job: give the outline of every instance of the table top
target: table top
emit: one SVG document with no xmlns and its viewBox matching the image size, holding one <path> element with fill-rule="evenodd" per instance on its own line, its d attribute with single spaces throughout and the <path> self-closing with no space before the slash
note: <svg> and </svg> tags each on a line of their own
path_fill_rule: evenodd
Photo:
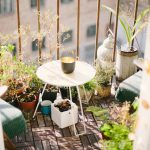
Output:
<svg viewBox="0 0 150 150">
<path fill-rule="evenodd" d="M 80 61 L 76 61 L 75 68 L 74 72 L 69 74 L 65 74 L 62 70 L 61 68 L 61 64 L 60 60 L 56 60 L 44 64 L 38 68 L 36 73 L 39 78 L 46 83 L 60 87 L 62 86 L 69 87 L 75 86 L 82 85 L 86 83 L 92 79 L 94 78 L 96 71 L 93 67 L 85 62 Z"/>
<path fill-rule="evenodd" d="M 8 88 L 8 86 L 0 86 L 0 97 L 4 95 Z"/>
</svg>

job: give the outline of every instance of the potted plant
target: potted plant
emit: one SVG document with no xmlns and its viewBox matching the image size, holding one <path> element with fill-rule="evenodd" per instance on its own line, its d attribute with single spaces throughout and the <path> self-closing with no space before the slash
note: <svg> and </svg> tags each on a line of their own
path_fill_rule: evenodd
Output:
<svg viewBox="0 0 150 150">
<path fill-rule="evenodd" d="M 76 104 L 72 102 L 68 99 L 58 99 L 60 100 L 55 100 L 54 103 L 51 104 L 51 115 L 52 119 L 60 128 L 64 128 L 74 124 L 78 122 L 78 108 Z"/>
<path fill-rule="evenodd" d="M 82 86 L 81 85 L 80 90 L 81 99 L 83 102 L 85 98 L 85 103 L 88 103 L 92 96 L 96 87 L 96 84 L 94 80 L 92 80 L 84 84 L 85 92 L 84 94 L 84 90 Z M 86 92 L 86 97 L 85 95 Z"/>
<path fill-rule="evenodd" d="M 69 88 L 67 87 L 61 87 L 60 90 L 62 99 L 66 99 L 66 98 L 70 99 Z M 72 101 L 75 102 L 77 101 L 78 97 L 78 95 L 76 87 L 71 87 Z"/>
<path fill-rule="evenodd" d="M 137 35 L 142 31 L 144 27 L 146 27 L 148 23 L 144 21 L 145 16 L 150 12 L 150 8 L 147 8 L 140 13 L 135 21 L 134 25 L 131 25 L 129 19 L 123 16 L 119 16 L 119 20 L 124 32 L 127 43 L 124 47 L 123 45 L 119 51 L 119 49 L 117 50 L 116 61 L 116 75 L 119 80 L 121 80 L 125 79 L 135 73 L 137 70 L 136 66 L 133 64 L 133 60 L 137 58 L 138 56 L 138 52 L 137 48 L 135 48 L 133 44 L 133 40 L 136 39 Z M 116 15 L 116 12 L 111 8 L 107 6 L 102 6 L 106 9 L 111 12 L 115 15 Z"/>
<path fill-rule="evenodd" d="M 96 85 L 98 87 L 96 87 L 98 94 L 102 97 L 107 97 L 111 95 L 111 86 L 110 82 L 113 74 L 114 74 L 114 68 L 111 66 L 103 67 L 98 63 L 97 62 L 96 69 L 96 73 L 95 77 Z"/>
<path fill-rule="evenodd" d="M 44 92 L 42 98 L 42 100 L 51 100 L 49 101 L 54 102 L 55 99 L 56 101 L 58 90 L 55 86 L 53 86 L 47 85 L 47 87 Z M 44 89 L 41 89 L 41 93 L 42 91 Z"/>
<path fill-rule="evenodd" d="M 29 112 L 34 110 L 36 103 L 36 97 L 35 93 L 32 88 L 27 88 L 23 93 L 18 96 L 17 97 L 18 100 L 22 110 L 26 112 Z"/>
</svg>

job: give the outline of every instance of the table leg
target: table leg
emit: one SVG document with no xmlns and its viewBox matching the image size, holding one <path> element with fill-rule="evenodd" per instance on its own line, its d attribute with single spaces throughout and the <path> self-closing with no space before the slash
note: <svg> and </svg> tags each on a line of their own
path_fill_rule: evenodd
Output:
<svg viewBox="0 0 150 150">
<path fill-rule="evenodd" d="M 42 102 L 42 97 L 46 88 L 47 84 L 46 82 L 42 91 L 43 92 L 39 94 L 38 104 L 37 105 L 33 115 L 33 119 L 35 116 L 40 103 Z"/>
<path fill-rule="evenodd" d="M 76 86 L 78 94 L 79 101 L 81 110 L 82 119 L 84 128 L 84 132 L 81 134 L 78 135 L 86 134 L 86 128 L 85 123 L 85 119 L 84 115 L 83 110 L 81 99 L 79 88 L 79 86 Z"/>
<path fill-rule="evenodd" d="M 74 117 L 72 112 L 71 110 L 71 114 L 73 119 L 73 126 L 75 137 L 77 135 L 77 131 L 76 130 Z M 71 87 L 69 87 L 69 93 L 71 102 L 72 102 L 72 98 Z"/>
</svg>

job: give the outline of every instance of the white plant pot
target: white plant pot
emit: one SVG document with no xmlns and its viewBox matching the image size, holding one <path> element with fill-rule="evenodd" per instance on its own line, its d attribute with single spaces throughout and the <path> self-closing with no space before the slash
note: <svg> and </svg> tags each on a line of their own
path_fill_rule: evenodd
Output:
<svg viewBox="0 0 150 150">
<path fill-rule="evenodd" d="M 60 128 L 64 128 L 72 125 L 77 123 L 78 121 L 78 108 L 76 104 L 71 102 L 70 101 L 71 105 L 71 109 L 67 111 L 62 112 L 61 113 L 57 107 L 54 107 L 55 104 L 61 101 L 63 101 L 62 99 L 60 100 L 55 100 L 53 104 L 52 102 L 51 109 L 51 115 L 52 119 Z"/>
<path fill-rule="evenodd" d="M 138 58 L 138 52 L 136 51 L 131 52 L 119 51 L 118 49 L 117 53 L 116 62 L 116 75 L 118 79 L 119 80 L 123 80 L 129 77 L 134 74 L 137 70 L 137 68 L 133 62 L 134 60 Z"/>
</svg>

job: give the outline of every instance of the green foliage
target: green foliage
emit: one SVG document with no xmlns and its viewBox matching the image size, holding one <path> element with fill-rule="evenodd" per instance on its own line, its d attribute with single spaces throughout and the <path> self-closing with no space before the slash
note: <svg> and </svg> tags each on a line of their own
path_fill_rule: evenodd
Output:
<svg viewBox="0 0 150 150">
<path fill-rule="evenodd" d="M 100 129 L 100 130 L 107 139 L 107 141 L 105 138 L 102 142 L 102 148 L 108 150 L 132 150 L 132 145 L 133 145 L 131 140 L 128 137 L 128 136 L 130 132 L 129 128 L 124 125 L 113 123 L 107 124 L 109 123 L 105 123 Z"/>
<path fill-rule="evenodd" d="M 96 65 L 96 72 L 95 79 L 97 86 L 108 86 L 110 83 L 111 78 L 114 73 L 114 68 L 112 66 L 102 67 L 98 62 Z"/>
<path fill-rule="evenodd" d="M 108 111 L 109 113 L 108 109 L 104 109 L 99 107 L 94 106 L 91 106 L 87 107 L 86 111 L 91 112 L 95 115 L 93 116 L 100 117 L 102 119 L 108 119 L 109 114 Z"/>
<path fill-rule="evenodd" d="M 133 103 L 132 104 L 133 109 L 136 111 L 138 108 L 139 104 L 138 99 L 135 99 Z"/>
<path fill-rule="evenodd" d="M 85 89 L 88 91 L 94 90 L 96 88 L 96 84 L 94 80 L 92 80 L 84 84 Z"/>
<path fill-rule="evenodd" d="M 127 42 L 128 42 L 128 46 L 130 47 L 133 40 L 143 29 L 143 28 L 147 26 L 148 23 L 147 22 L 143 22 L 144 17 L 148 14 L 150 13 L 150 8 L 146 8 L 148 9 L 143 10 L 139 15 L 136 20 L 134 25 L 132 26 L 131 26 L 126 18 L 122 16 L 121 18 L 119 15 L 119 20 L 121 24 L 123 29 L 126 36 Z M 114 11 L 112 8 L 111 8 L 107 6 L 103 5 L 103 9 L 104 8 L 111 12 L 115 15 L 116 15 L 115 9 Z"/>
</svg>

